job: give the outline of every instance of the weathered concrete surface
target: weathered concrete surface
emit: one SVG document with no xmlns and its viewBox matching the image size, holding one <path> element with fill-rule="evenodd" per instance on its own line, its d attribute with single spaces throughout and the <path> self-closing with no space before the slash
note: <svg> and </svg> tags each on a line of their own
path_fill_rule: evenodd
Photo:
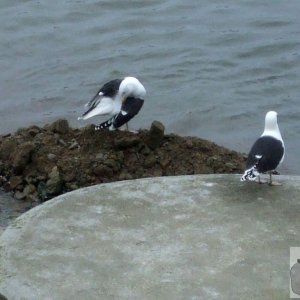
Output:
<svg viewBox="0 0 300 300">
<path fill-rule="evenodd" d="M 154 178 L 105 184 L 79 190 L 56 198 L 22 215 L 0 237 L 0 292 L 9 299 L 198 299 L 289 299 L 289 246 L 300 246 L 300 177 L 276 177 L 284 186 L 271 186 L 239 182 L 239 177 L 232 175 L 207 175 Z"/>
</svg>

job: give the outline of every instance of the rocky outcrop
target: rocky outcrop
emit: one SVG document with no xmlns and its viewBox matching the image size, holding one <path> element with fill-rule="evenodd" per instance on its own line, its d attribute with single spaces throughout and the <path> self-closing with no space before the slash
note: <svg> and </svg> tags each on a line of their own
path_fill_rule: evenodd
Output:
<svg viewBox="0 0 300 300">
<path fill-rule="evenodd" d="M 240 173 L 244 167 L 245 157 L 238 153 L 219 146 L 209 141 L 191 137 L 181 137 L 173 134 L 164 135 L 164 125 L 157 121 L 153 122 L 150 130 L 142 130 L 137 133 L 122 131 L 111 131 L 107 130 L 95 131 L 93 125 L 78 129 L 70 128 L 66 120 L 59 120 L 49 125 L 46 125 L 42 128 L 35 126 L 18 130 L 15 134 L 0 136 L 0 185 L 7 191 L 12 191 L 16 198 L 31 201 L 44 201 L 62 193 L 93 184 L 146 177 L 209 173 Z"/>
</svg>

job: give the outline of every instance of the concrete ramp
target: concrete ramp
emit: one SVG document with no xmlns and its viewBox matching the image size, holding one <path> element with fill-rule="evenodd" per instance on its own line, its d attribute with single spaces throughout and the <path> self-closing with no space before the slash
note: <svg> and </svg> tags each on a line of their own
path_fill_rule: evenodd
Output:
<svg viewBox="0 0 300 300">
<path fill-rule="evenodd" d="M 238 175 L 200 175 L 141 179 L 105 184 L 82 189 L 60 196 L 22 215 L 0 236 L 0 292 L 9 299 L 146 299 L 289 299 L 289 253 L 290 247 L 300 246 L 300 177 L 276 176 L 276 180 L 281 181 L 283 186 L 271 186 L 240 182 Z"/>
</svg>

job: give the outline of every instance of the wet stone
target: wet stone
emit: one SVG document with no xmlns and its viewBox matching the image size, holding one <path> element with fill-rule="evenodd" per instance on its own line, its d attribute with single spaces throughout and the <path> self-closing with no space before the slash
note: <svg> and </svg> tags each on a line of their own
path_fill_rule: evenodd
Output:
<svg viewBox="0 0 300 300">
<path fill-rule="evenodd" d="M 17 152 L 14 158 L 13 163 L 14 170 L 18 173 L 22 172 L 23 170 L 29 162 L 31 158 L 31 156 L 33 152 L 35 147 L 33 143 L 29 142 L 23 144 L 18 147 Z"/>
<path fill-rule="evenodd" d="M 124 137 L 119 137 L 114 139 L 114 144 L 116 149 L 120 149 L 132 147 L 137 145 L 140 141 L 139 137 L 135 136 L 126 136 Z"/>
<path fill-rule="evenodd" d="M 51 131 L 55 133 L 65 134 L 69 132 L 69 126 L 68 121 L 64 119 L 60 119 L 52 123 L 48 128 Z"/>
<path fill-rule="evenodd" d="M 54 166 L 52 170 L 49 175 L 49 179 L 46 183 L 46 190 L 47 194 L 53 195 L 57 195 L 62 192 L 63 186 L 63 181 L 61 177 L 60 173 L 57 166 Z"/>
<path fill-rule="evenodd" d="M 151 126 L 147 142 L 148 146 L 152 149 L 155 149 L 161 146 L 163 142 L 164 136 L 164 130 L 165 130 L 164 126 L 161 122 L 157 121 L 154 121 Z"/>
<path fill-rule="evenodd" d="M 10 185 L 11 189 L 15 189 L 20 185 L 23 183 L 23 179 L 22 176 L 12 176 L 10 179 Z"/>
</svg>

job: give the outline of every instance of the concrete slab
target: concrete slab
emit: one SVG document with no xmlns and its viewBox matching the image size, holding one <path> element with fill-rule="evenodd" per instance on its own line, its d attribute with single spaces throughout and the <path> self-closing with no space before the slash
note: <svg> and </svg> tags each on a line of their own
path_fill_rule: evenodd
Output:
<svg viewBox="0 0 300 300">
<path fill-rule="evenodd" d="M 200 175 L 143 179 L 105 184 L 82 189 L 60 196 L 24 214 L 5 230 L 0 239 L 0 292 L 9 299 L 194 299 L 289 299 L 289 246 L 300 246 L 300 177 L 276 176 L 283 186 L 271 186 L 239 182 L 239 175 Z"/>
</svg>

